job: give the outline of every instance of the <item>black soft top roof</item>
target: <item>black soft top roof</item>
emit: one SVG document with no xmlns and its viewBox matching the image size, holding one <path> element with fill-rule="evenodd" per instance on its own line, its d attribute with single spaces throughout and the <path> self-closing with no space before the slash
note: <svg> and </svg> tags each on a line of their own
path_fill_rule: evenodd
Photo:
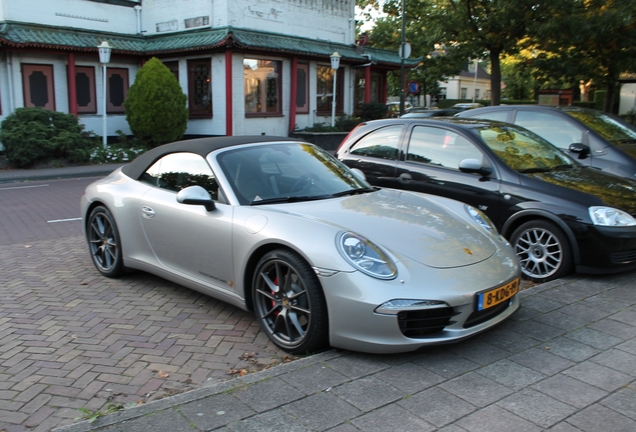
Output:
<svg viewBox="0 0 636 432">
<path fill-rule="evenodd" d="M 269 136 L 257 135 L 255 136 L 236 136 L 210 137 L 179 141 L 159 146 L 148 151 L 134 159 L 132 162 L 122 167 L 122 172 L 133 179 L 137 179 L 156 161 L 165 155 L 172 153 L 187 152 L 198 154 L 204 158 L 211 152 L 222 148 L 252 143 L 301 141 L 294 138 L 275 136 Z"/>
</svg>

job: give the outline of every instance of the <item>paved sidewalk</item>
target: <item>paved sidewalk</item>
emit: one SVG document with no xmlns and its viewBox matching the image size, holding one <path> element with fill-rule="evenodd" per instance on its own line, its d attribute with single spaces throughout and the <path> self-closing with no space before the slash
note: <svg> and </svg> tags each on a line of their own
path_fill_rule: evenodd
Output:
<svg viewBox="0 0 636 432">
<path fill-rule="evenodd" d="M 636 428 L 636 272 L 618 275 L 594 277 L 571 277 L 537 286 L 521 292 L 522 308 L 509 321 L 475 338 L 456 344 L 400 355 L 368 355 L 336 350 L 299 360 L 264 371 L 107 415 L 92 423 L 84 422 L 58 428 L 54 432 L 107 431 L 135 432 L 146 431 L 358 431 L 476 431 L 501 432 L 550 430 L 555 431 L 634 432 Z"/>
<path fill-rule="evenodd" d="M 103 164 L 101 165 L 91 165 L 71 167 L 31 169 L 0 169 L 0 183 L 5 183 L 27 181 L 80 177 L 104 176 L 124 164 Z"/>
</svg>

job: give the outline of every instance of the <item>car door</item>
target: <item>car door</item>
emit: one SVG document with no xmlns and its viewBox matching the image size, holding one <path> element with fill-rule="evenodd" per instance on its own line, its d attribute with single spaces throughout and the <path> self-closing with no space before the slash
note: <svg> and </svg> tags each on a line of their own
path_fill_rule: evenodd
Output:
<svg viewBox="0 0 636 432">
<path fill-rule="evenodd" d="M 398 188 L 442 196 L 458 200 L 471 205 L 482 210 L 499 226 L 498 216 L 500 204 L 500 182 L 494 174 L 489 177 L 463 172 L 459 170 L 460 161 L 467 159 L 475 159 L 482 163 L 489 164 L 484 154 L 472 140 L 456 131 L 443 126 L 431 125 L 414 125 L 407 137 L 404 159 L 398 162 L 396 173 L 396 183 Z"/>
<path fill-rule="evenodd" d="M 400 144 L 405 127 L 403 124 L 382 127 L 374 130 L 367 134 L 350 147 L 345 153 L 339 155 L 340 159 L 349 167 L 359 169 L 364 173 L 367 180 L 370 184 L 383 187 L 394 187 L 395 176 L 395 172 L 399 151 Z"/>
<path fill-rule="evenodd" d="M 151 166 L 140 180 L 153 186 L 141 197 L 139 210 L 142 228 L 149 245 L 159 261 L 172 272 L 218 289 L 232 290 L 233 270 L 232 259 L 232 207 L 218 201 L 219 189 L 216 179 L 205 159 L 198 155 L 190 153 L 174 153 L 164 157 Z M 179 190 L 192 185 L 203 186 L 215 201 L 216 208 L 212 211 L 207 211 L 204 206 L 180 204 L 176 198 Z"/>
<path fill-rule="evenodd" d="M 514 118 L 513 123 L 529 130 L 540 136 L 583 165 L 601 168 L 598 164 L 603 162 L 597 159 L 605 154 L 603 148 L 596 143 L 589 142 L 588 133 L 584 127 L 563 115 L 557 112 L 541 112 L 529 110 L 518 109 Z M 590 146 L 591 154 L 579 160 L 579 154 L 570 151 L 569 148 L 572 143 L 581 143 Z"/>
</svg>

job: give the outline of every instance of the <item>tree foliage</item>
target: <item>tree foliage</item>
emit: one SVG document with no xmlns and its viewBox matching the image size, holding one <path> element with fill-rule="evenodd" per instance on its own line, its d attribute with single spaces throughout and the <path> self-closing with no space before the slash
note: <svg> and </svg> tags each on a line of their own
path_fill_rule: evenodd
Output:
<svg viewBox="0 0 636 432">
<path fill-rule="evenodd" d="M 633 72 L 636 66 L 636 0 L 559 0 L 550 4 L 550 19 L 534 27 L 524 45 L 533 51 L 531 62 L 535 70 L 535 76 L 539 81 L 558 80 L 569 83 L 570 86 L 577 86 L 581 82 L 592 81 L 598 89 L 606 90 L 604 110 L 610 112 L 613 105 L 620 74 L 624 72 Z"/>
<path fill-rule="evenodd" d="M 545 4 L 552 0 L 405 0 L 405 19 L 408 24 L 407 39 L 410 43 L 425 47 L 433 52 L 441 48 L 445 56 L 450 56 L 449 63 L 457 64 L 460 58 L 464 67 L 470 59 L 488 58 L 491 66 L 491 96 L 492 104 L 496 105 L 500 103 L 501 80 L 500 60 L 503 55 L 514 53 L 518 50 L 519 42 L 527 36 L 528 29 L 544 18 Z M 388 0 L 382 10 L 397 18 L 401 15 L 402 0 Z M 372 33 L 371 42 L 376 41 Z"/>
<path fill-rule="evenodd" d="M 174 74 L 157 58 L 152 58 L 141 67 L 137 73 L 135 81 L 129 89 L 127 98 L 124 103 L 127 120 L 134 136 L 144 145 L 153 147 L 182 138 L 187 127 L 188 113 L 186 105 L 187 97 L 183 92 Z"/>
<path fill-rule="evenodd" d="M 502 76 L 506 84 L 506 97 L 523 98 L 539 87 L 575 88 L 581 83 L 593 83 L 594 88 L 606 91 L 605 110 L 609 111 L 612 106 L 621 72 L 636 72 L 636 12 L 636 0 L 404 0 L 406 8 L 406 40 L 417 48 L 416 56 L 435 51 L 435 47 L 443 47 L 443 54 L 463 59 L 465 66 L 467 59 L 488 58 L 490 62 L 492 104 L 499 104 Z M 377 23 L 369 40 L 374 46 L 398 48 L 400 40 L 402 0 L 387 0 L 383 5 L 377 0 L 355 0 L 360 8 L 380 8 L 389 15 Z M 437 79 L 442 80 L 442 70 L 428 69 L 431 74 L 438 74 Z"/>
</svg>

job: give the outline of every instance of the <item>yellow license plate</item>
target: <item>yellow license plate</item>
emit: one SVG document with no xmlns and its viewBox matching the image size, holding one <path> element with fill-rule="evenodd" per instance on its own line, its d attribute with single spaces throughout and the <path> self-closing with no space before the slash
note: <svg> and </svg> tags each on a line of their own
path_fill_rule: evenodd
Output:
<svg viewBox="0 0 636 432">
<path fill-rule="evenodd" d="M 503 286 L 480 293 L 477 296 L 477 310 L 479 311 L 487 309 L 511 298 L 518 292 L 520 280 L 518 278 L 513 281 Z"/>
</svg>

